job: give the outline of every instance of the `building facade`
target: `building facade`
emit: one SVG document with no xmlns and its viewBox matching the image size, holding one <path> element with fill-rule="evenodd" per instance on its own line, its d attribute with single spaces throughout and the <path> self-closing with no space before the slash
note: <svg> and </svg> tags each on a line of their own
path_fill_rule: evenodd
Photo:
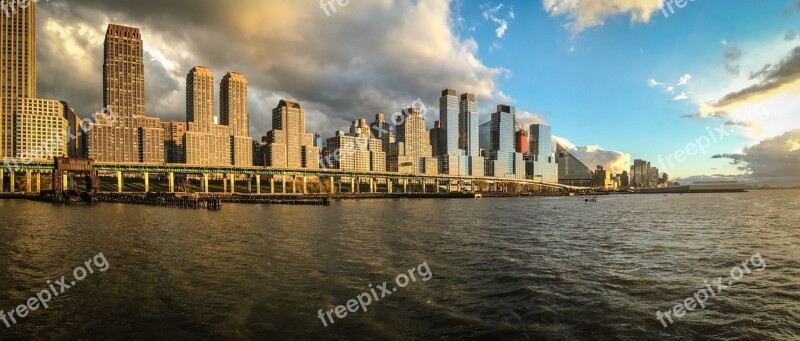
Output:
<svg viewBox="0 0 800 341">
<path fill-rule="evenodd" d="M 146 117 L 145 112 L 143 42 L 139 28 L 110 24 L 107 29 L 104 45 L 103 90 L 104 108 L 113 113 L 113 120 L 92 123 L 86 139 L 86 152 L 88 157 L 98 162 L 139 163 L 161 163 L 165 162 L 164 143 L 164 133 L 159 119 Z"/>
<path fill-rule="evenodd" d="M 14 3 L 9 4 L 11 10 L 16 12 L 9 15 L 0 14 L 0 47 L 3 57 L 0 61 L 0 157 L 14 158 L 14 110 L 19 98 L 36 98 L 36 11 L 37 3 L 29 2 L 27 7 L 23 8 Z"/>
<path fill-rule="evenodd" d="M 69 122 L 66 117 L 67 108 L 61 101 L 32 98 L 19 98 L 15 107 L 12 124 L 15 129 L 13 136 L 13 155 L 21 160 L 46 161 L 52 161 L 54 157 L 68 157 Z"/>
<path fill-rule="evenodd" d="M 283 99 L 273 111 L 272 118 L 272 124 L 273 130 L 269 131 L 265 137 L 266 143 L 262 151 L 265 166 L 285 168 L 319 168 L 320 148 L 314 146 L 314 135 L 306 132 L 305 112 L 298 101 Z"/>
</svg>

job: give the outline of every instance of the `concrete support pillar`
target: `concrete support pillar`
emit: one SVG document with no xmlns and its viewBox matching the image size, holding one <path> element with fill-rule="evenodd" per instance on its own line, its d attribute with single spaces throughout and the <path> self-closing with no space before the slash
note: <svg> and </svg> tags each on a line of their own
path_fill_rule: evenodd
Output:
<svg viewBox="0 0 800 341">
<path fill-rule="evenodd" d="M 252 176 L 248 176 L 248 193 L 253 193 L 252 188 Z"/>
<path fill-rule="evenodd" d="M 26 170 L 26 193 L 31 193 L 32 191 L 32 173 L 30 170 Z"/>
<path fill-rule="evenodd" d="M 257 194 L 261 194 L 261 176 L 257 174 L 255 177 L 256 177 L 256 192 Z"/>
<path fill-rule="evenodd" d="M 36 193 L 41 193 L 41 172 L 37 172 L 36 175 Z"/>
<path fill-rule="evenodd" d="M 375 193 L 377 185 L 373 177 L 369 179 L 370 185 L 370 193 Z"/>
<path fill-rule="evenodd" d="M 392 193 L 393 187 L 392 189 L 393 184 L 392 183 L 392 179 L 388 179 L 387 177 L 386 181 L 387 185 L 387 193 L 390 194 Z"/>
<path fill-rule="evenodd" d="M 235 174 L 229 174 L 230 182 L 230 190 L 231 194 L 235 193 L 235 178 L 236 178 Z"/>
<path fill-rule="evenodd" d="M 12 192 L 12 193 L 16 191 L 15 184 L 15 179 L 16 175 L 13 171 L 9 173 L 10 179 L 9 177 L 10 186 L 10 192 Z"/>
<path fill-rule="evenodd" d="M 223 174 L 223 193 L 228 193 L 228 185 L 227 174 Z"/>
<path fill-rule="evenodd" d="M 122 173 L 121 171 L 117 171 L 116 173 L 117 181 L 117 191 L 118 193 L 122 193 L 123 191 L 123 184 L 124 186 Z"/>
<path fill-rule="evenodd" d="M 281 176 L 282 188 L 282 193 L 285 194 L 286 194 L 286 178 L 285 176 Z"/>
<path fill-rule="evenodd" d="M 173 193 L 175 192 L 174 179 L 174 174 L 173 172 L 169 172 L 168 175 L 169 193 Z"/>
<path fill-rule="evenodd" d="M 403 193 L 408 193 L 408 179 L 403 179 Z"/>
<path fill-rule="evenodd" d="M 354 193 L 355 193 L 355 178 L 351 178 L 351 194 Z"/>
<path fill-rule="evenodd" d="M 440 188 L 439 184 L 440 186 L 440 179 L 435 179 L 434 186 L 435 184 L 436 193 L 440 193 L 441 192 Z"/>
<path fill-rule="evenodd" d="M 308 194 L 307 187 L 307 178 L 308 177 L 304 176 L 302 178 L 302 190 L 303 195 L 307 195 Z"/>
<path fill-rule="evenodd" d="M 271 176 L 270 179 L 270 194 L 275 194 L 275 180 L 274 176 Z"/>
<path fill-rule="evenodd" d="M 340 177 L 340 181 L 338 183 L 338 193 L 342 193 L 342 180 Z"/>
<path fill-rule="evenodd" d="M 296 176 L 292 176 L 291 179 L 292 190 L 292 194 L 296 194 L 297 193 L 296 182 Z"/>
<path fill-rule="evenodd" d="M 334 181 L 334 177 L 330 177 L 329 180 L 329 186 L 330 194 L 335 194 L 336 190 L 335 192 Z"/>
<path fill-rule="evenodd" d="M 69 175 L 65 173 L 63 174 L 62 175 L 62 180 L 61 178 L 63 188 L 61 189 L 65 190 L 69 190 Z"/>
<path fill-rule="evenodd" d="M 209 193 L 209 175 L 207 174 L 202 174 L 203 178 L 203 189 L 204 193 Z"/>
<path fill-rule="evenodd" d="M 4 188 L 4 178 L 5 170 L 4 168 L 0 168 L 0 192 L 3 192 Z"/>
<path fill-rule="evenodd" d="M 145 172 L 144 174 L 143 172 L 144 186 L 144 192 L 147 193 L 149 192 L 149 173 Z"/>
</svg>

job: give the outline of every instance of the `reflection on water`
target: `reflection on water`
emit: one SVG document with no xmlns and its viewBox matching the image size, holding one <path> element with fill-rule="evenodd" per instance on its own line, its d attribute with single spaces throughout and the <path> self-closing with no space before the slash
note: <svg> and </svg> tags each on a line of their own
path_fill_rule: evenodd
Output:
<svg viewBox="0 0 800 341">
<path fill-rule="evenodd" d="M 336 202 L 332 207 L 226 205 L 221 212 L 193 211 L 117 205 L 63 207 L 24 201 L 0 201 L 0 309 L 11 310 L 45 287 L 47 280 L 57 280 L 102 251 L 110 266 L 107 272 L 91 276 L 8 330 L 0 327 L 0 337 L 64 339 L 179 338 L 285 339 L 290 338 L 418 338 L 587 339 L 703 338 L 793 339 L 800 334 L 800 232 L 796 225 L 800 218 L 800 191 L 711 195 L 601 197 L 597 203 L 585 203 L 583 199 L 549 198 L 462 200 L 389 200 Z M 654 314 L 668 309 L 757 252 L 768 264 L 763 272 L 750 274 L 708 304 L 706 309 L 690 312 L 665 329 Z M 319 309 L 331 309 L 368 290 L 367 285 L 385 282 L 425 261 L 434 274 L 430 281 L 415 283 L 380 301 L 365 312 L 351 313 L 325 329 L 316 314 Z"/>
</svg>

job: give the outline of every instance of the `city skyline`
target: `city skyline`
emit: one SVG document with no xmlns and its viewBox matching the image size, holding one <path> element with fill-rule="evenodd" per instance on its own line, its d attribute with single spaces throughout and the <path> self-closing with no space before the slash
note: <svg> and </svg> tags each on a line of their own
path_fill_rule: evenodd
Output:
<svg viewBox="0 0 800 341">
<path fill-rule="evenodd" d="M 647 102 L 649 107 L 673 106 L 669 111 L 675 112 L 675 121 L 671 124 L 681 128 L 664 137 L 672 129 L 657 129 L 660 124 L 668 124 L 669 120 L 662 116 L 659 124 L 646 124 L 644 128 L 626 129 L 627 121 L 635 122 L 630 114 L 624 114 L 635 106 L 625 110 L 608 112 L 595 116 L 599 119 L 605 117 L 607 122 L 616 121 L 612 117 L 619 115 L 623 120 L 617 123 L 618 129 L 625 132 L 620 134 L 606 127 L 607 123 L 597 124 L 595 118 L 585 116 L 595 110 L 576 110 L 555 111 L 551 114 L 537 116 L 542 120 L 534 119 L 530 112 L 547 112 L 552 109 L 541 110 L 536 107 L 552 105 L 557 98 L 559 105 L 572 105 L 585 102 L 600 106 L 608 105 L 608 100 L 577 101 L 565 100 L 566 92 L 534 101 L 520 97 L 498 96 L 501 92 L 513 95 L 514 91 L 504 90 L 501 83 L 518 82 L 520 75 L 530 72 L 518 65 L 519 58 L 502 57 L 502 61 L 496 60 L 499 56 L 487 50 L 501 51 L 505 41 L 519 40 L 519 35 L 528 29 L 523 27 L 521 21 L 524 16 L 541 19 L 540 25 L 554 26 L 549 31 L 562 30 L 555 36 L 567 36 L 562 43 L 566 44 L 570 43 L 575 46 L 563 46 L 557 49 L 548 48 L 536 59 L 549 58 L 562 54 L 574 58 L 580 58 L 592 54 L 583 48 L 594 47 L 591 39 L 607 31 L 619 33 L 623 36 L 634 34 L 641 35 L 645 33 L 662 37 L 669 28 L 693 17 L 704 16 L 711 4 L 695 4 L 691 7 L 680 10 L 664 19 L 657 7 L 631 7 L 641 8 L 651 14 L 647 20 L 642 20 L 630 25 L 625 24 L 626 13 L 608 13 L 601 17 L 602 26 L 585 27 L 575 34 L 571 29 L 562 28 L 561 24 L 571 22 L 567 13 L 555 12 L 551 9 L 527 5 L 523 6 L 506 4 L 499 10 L 494 10 L 500 3 L 492 7 L 474 8 L 470 5 L 455 3 L 448 3 L 446 8 L 441 5 L 430 5 L 423 0 L 418 6 L 394 4 L 397 8 L 414 12 L 424 5 L 428 6 L 425 13 L 418 13 L 436 19 L 432 25 L 437 28 L 431 39 L 419 41 L 442 41 L 435 39 L 442 30 L 448 33 L 458 43 L 463 44 L 471 39 L 477 44 L 472 51 L 467 50 L 463 56 L 473 58 L 477 64 L 467 66 L 461 71 L 454 71 L 447 67 L 441 68 L 448 76 L 452 74 L 458 75 L 471 70 L 474 75 L 484 76 L 478 72 L 503 68 L 503 63 L 508 63 L 507 71 L 509 75 L 514 74 L 512 78 L 492 76 L 491 91 L 486 91 L 486 82 L 477 79 L 467 83 L 457 77 L 440 88 L 450 87 L 464 91 L 475 92 L 481 105 L 480 114 L 480 123 L 488 122 L 493 105 L 504 103 L 516 106 L 521 113 L 520 120 L 525 123 L 535 123 L 543 121 L 555 127 L 556 139 L 587 163 L 591 164 L 598 163 L 618 172 L 627 167 L 619 166 L 620 162 L 632 163 L 633 159 L 642 158 L 657 162 L 659 156 L 667 156 L 705 133 L 707 127 L 712 129 L 727 122 L 726 119 L 718 122 L 710 118 L 699 120 L 679 117 L 699 112 L 698 108 L 692 108 L 682 100 L 672 102 L 670 98 L 663 98 L 666 88 L 685 88 L 673 97 L 691 96 L 692 87 L 709 81 L 700 79 L 698 71 L 690 73 L 693 77 L 685 77 L 685 71 L 652 73 L 635 70 L 627 73 L 640 77 L 638 86 L 645 88 L 635 90 L 639 95 L 635 102 Z M 179 97 L 170 91 L 163 91 L 166 84 L 176 84 L 175 89 L 181 89 L 181 83 L 173 83 L 171 74 L 177 73 L 184 64 L 208 64 L 216 71 L 227 69 L 237 69 L 246 75 L 251 73 L 247 70 L 263 70 L 256 75 L 251 77 L 249 99 L 251 118 L 250 131 L 252 136 L 257 137 L 269 129 L 269 112 L 282 97 L 297 99 L 309 113 L 309 132 L 319 132 L 324 136 L 332 136 L 335 130 L 346 129 L 348 123 L 358 117 L 370 117 L 378 112 L 391 112 L 402 103 L 407 102 L 412 98 L 421 97 L 431 111 L 427 124 L 431 129 L 438 113 L 434 96 L 437 90 L 432 86 L 419 87 L 399 96 L 393 91 L 379 95 L 374 91 L 381 91 L 379 86 L 373 88 L 373 82 L 364 82 L 365 86 L 355 86 L 352 94 L 345 93 L 342 84 L 350 84 L 350 82 L 336 83 L 322 82 L 309 88 L 320 90 L 313 93 L 299 92 L 294 80 L 285 83 L 285 87 L 266 86 L 263 84 L 274 82 L 266 78 L 283 79 L 289 70 L 297 71 L 293 63 L 284 64 L 265 60 L 263 67 L 253 63 L 247 55 L 243 55 L 242 60 L 220 59 L 212 54 L 206 55 L 211 59 L 203 58 L 203 52 L 191 47 L 194 42 L 177 40 L 167 33 L 176 28 L 156 24 L 145 18 L 137 18 L 139 11 L 132 10 L 130 15 L 119 13 L 122 7 L 134 6 L 130 4 L 120 4 L 118 8 L 104 4 L 100 5 L 92 4 L 112 13 L 118 13 L 121 22 L 139 26 L 148 34 L 150 43 L 145 48 L 146 59 L 145 67 L 155 71 L 147 73 L 154 83 L 146 87 L 148 94 L 148 106 L 155 106 L 162 109 L 151 111 L 152 116 L 167 120 L 181 117 L 180 111 L 169 109 L 173 104 L 182 102 Z M 676 164 L 669 172 L 680 178 L 696 175 L 706 175 L 721 174 L 736 175 L 735 179 L 752 179 L 757 183 L 791 184 L 795 180 L 791 175 L 771 174 L 770 170 L 776 168 L 774 164 L 781 154 L 775 153 L 789 153 L 788 157 L 795 157 L 791 147 L 781 150 L 776 146 L 782 144 L 790 144 L 794 141 L 793 122 L 790 118 L 787 125 L 781 125 L 786 132 L 774 132 L 764 139 L 747 142 L 746 136 L 757 129 L 742 127 L 746 122 L 736 122 L 732 116 L 728 121 L 735 121 L 725 128 L 730 130 L 732 136 L 724 142 L 715 144 L 703 154 L 692 157 L 687 161 Z M 47 15 L 47 28 L 40 28 L 44 42 L 50 41 L 53 34 L 61 34 L 72 38 L 63 40 L 62 46 L 70 50 L 76 48 L 86 57 L 78 65 L 84 65 L 94 58 L 90 52 L 95 49 L 90 45 L 77 47 L 73 45 L 76 32 L 61 18 L 92 1 L 78 1 L 70 4 L 56 4 L 46 3 L 51 9 L 40 10 L 40 17 Z M 757 33 L 764 37 L 770 34 L 777 36 L 780 30 L 780 42 L 757 56 L 744 57 L 739 66 L 743 69 L 745 64 L 751 65 L 759 63 L 750 59 L 764 60 L 771 59 L 776 65 L 784 55 L 790 54 L 791 41 L 783 39 L 783 32 L 789 37 L 789 30 L 775 28 L 784 25 L 779 20 L 761 29 Z M 351 4 L 328 18 L 317 8 L 298 8 L 297 14 L 306 16 L 323 15 L 322 22 L 309 29 L 315 29 L 319 26 L 354 24 L 354 16 L 369 5 L 355 6 Z M 793 11 L 789 11 L 791 3 L 772 3 L 759 5 L 760 10 L 758 20 L 764 21 L 766 16 L 779 13 L 788 17 L 798 15 Z M 77 112 L 84 116 L 95 108 L 85 108 L 87 94 L 97 90 L 88 89 L 75 96 L 62 96 L 69 102 L 74 104 Z M 508 27 L 503 38 L 497 38 L 494 30 L 489 34 L 489 28 L 495 23 L 483 19 L 484 13 L 507 21 Z M 350 108 L 345 116 L 338 107 L 353 95 L 364 93 L 363 87 L 371 88 L 372 97 L 365 97 L 361 95 L 356 107 Z M 408 70 L 409 76 L 416 74 L 425 79 L 429 76 L 421 72 L 430 73 L 431 68 L 441 64 L 437 61 L 430 61 L 429 65 L 422 64 L 419 70 Z M 407 77 L 388 72 L 381 83 L 407 84 Z M 785 115 L 774 110 L 773 106 L 767 105 L 770 115 L 770 124 L 774 126 L 776 121 L 786 120 Z M 632 143 L 638 138 L 642 138 L 649 133 L 658 135 L 658 143 L 650 144 Z M 236 50 L 246 46 L 240 39 L 233 39 L 223 45 L 229 49 Z M 280 46 L 294 50 L 295 46 L 288 46 L 282 39 L 258 34 L 259 39 L 274 40 Z M 772 164 L 741 164 L 747 160 L 754 160 L 757 152 L 763 154 L 761 159 Z M 98 24 L 88 26 L 82 38 L 90 41 Z M 318 97 L 324 93 L 339 93 L 344 96 L 322 100 Z M 244 9 L 238 5 L 222 9 L 224 13 L 236 13 Z M 667 46 L 674 46 L 679 36 L 672 39 L 664 39 L 658 40 Z M 461 21 L 470 21 L 479 28 L 474 31 L 465 28 Z M 163 49 L 165 41 L 173 41 L 178 48 L 174 50 Z M 654 117 L 637 115 L 636 121 L 651 122 Z M 375 100 L 395 102 L 394 106 L 376 105 Z M 748 50 L 743 42 L 735 47 L 743 51 L 743 55 L 748 56 Z M 719 49 L 726 51 L 732 46 L 719 43 L 724 39 L 718 39 Z M 552 79 L 551 71 L 541 72 L 542 79 Z M 600 129 L 590 129 L 582 125 L 583 121 L 593 122 L 592 126 Z M 727 155 L 732 155 L 740 165 L 731 165 Z M 74 92 L 82 88 L 86 90 L 86 84 L 65 91 Z M 725 43 L 733 45 L 735 39 L 726 36 Z M 78 71 L 94 72 L 91 68 L 77 67 Z M 297 72 L 300 80 L 308 78 L 304 72 Z M 197 13 L 207 13 L 208 8 L 196 8 Z M 227 31 L 242 28 L 235 25 L 233 27 L 223 26 Z M 748 171 L 756 171 L 753 176 L 741 175 Z M 742 171 L 735 168 L 744 166 L 750 166 L 748 170 Z M 500 42 L 500 49 L 492 49 L 495 42 Z M 748 150 L 755 154 L 751 157 L 742 154 Z M 517 19 L 512 21 L 508 14 L 513 12 Z M 735 6 L 757 7 L 755 5 L 736 4 Z M 575 41 L 567 37 L 574 34 L 578 36 Z M 514 49 L 507 46 L 504 51 L 509 52 Z M 208 25 L 215 25 L 216 21 L 210 20 Z M 754 147 L 747 150 L 742 148 L 749 145 Z M 79 16 L 79 21 L 83 22 L 85 16 Z M 417 58 L 415 54 L 409 54 L 409 58 Z M 319 76 L 325 77 L 329 73 L 323 72 Z M 676 111 L 676 107 L 684 103 L 681 109 Z M 182 57 L 175 54 L 184 50 Z M 67 75 L 63 80 L 70 79 L 73 75 Z M 51 48 L 54 44 L 48 43 L 46 48 Z M 263 4 L 258 7 L 269 7 L 269 4 Z M 89 20 L 84 23 L 97 22 L 97 20 Z M 675 82 L 667 82 L 671 78 L 675 78 Z M 706 54 L 712 53 L 710 49 L 706 49 Z M 71 59 L 70 55 L 66 55 L 64 59 Z M 778 99 L 787 97 L 783 93 Z M 243 67 L 229 67 L 237 64 Z M 780 137 L 774 140 L 768 140 L 772 137 Z M 567 63 L 570 59 L 565 59 L 562 63 Z M 743 89 L 745 85 L 735 85 Z M 694 97 L 714 97 L 698 95 Z M 621 140 L 621 135 L 629 136 Z M 375 56 L 366 53 L 365 57 Z M 243 25 L 248 20 L 241 20 Z M 753 33 L 748 39 L 753 40 Z M 51 84 L 43 87 L 52 88 Z M 223 74 L 215 74 L 221 78 Z M 53 83 L 52 79 L 45 83 Z M 443 54 L 456 53 L 451 51 Z M 661 83 L 666 85 L 663 90 Z M 180 72 L 185 75 L 185 69 Z M 445 20 L 441 21 L 442 14 Z M 335 60 L 330 63 L 339 63 Z"/>
</svg>

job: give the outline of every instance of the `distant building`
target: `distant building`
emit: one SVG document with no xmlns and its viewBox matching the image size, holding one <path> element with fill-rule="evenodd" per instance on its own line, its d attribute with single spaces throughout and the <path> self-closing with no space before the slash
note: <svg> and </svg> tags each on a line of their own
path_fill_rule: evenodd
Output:
<svg viewBox="0 0 800 341">
<path fill-rule="evenodd" d="M 402 110 L 404 115 L 402 122 L 396 126 L 396 141 L 390 145 L 388 156 L 388 165 L 387 170 L 391 172 L 395 172 L 415 174 L 434 174 L 438 173 L 438 160 L 433 157 L 429 134 L 426 128 L 425 120 L 417 109 L 410 108 Z"/>
<path fill-rule="evenodd" d="M 266 165 L 270 167 L 291 168 L 304 168 L 315 169 L 319 167 L 320 148 L 314 147 L 313 134 L 306 133 L 305 111 L 297 101 L 283 99 L 273 111 L 272 120 L 273 129 L 267 133 L 266 140 L 267 144 L 262 151 Z"/>
<path fill-rule="evenodd" d="M 138 163 L 165 163 L 164 134 L 159 118 L 145 117 L 144 86 L 144 70 L 143 43 L 140 30 L 136 28 L 110 24 L 106 33 L 104 45 L 103 88 L 103 97 L 104 109 L 114 112 L 114 120 L 95 123 L 91 124 L 85 142 L 87 156 L 97 162 Z"/>
<path fill-rule="evenodd" d="M 620 186 L 625 189 L 629 188 L 630 186 L 630 177 L 628 171 L 623 171 L 620 175 Z"/>
<path fill-rule="evenodd" d="M 652 179 L 650 175 L 651 164 L 647 161 L 639 159 L 635 160 L 630 173 L 630 186 L 637 188 L 650 188 L 655 186 L 655 184 L 652 184 Z"/>
<path fill-rule="evenodd" d="M 559 183 L 559 167 L 552 143 L 552 127 L 542 124 L 534 124 L 529 127 L 530 133 L 530 148 L 528 156 L 526 159 L 527 164 L 526 173 L 528 178 L 534 180 L 551 183 Z"/>
<path fill-rule="evenodd" d="M 373 139 L 368 136 L 364 136 L 359 132 L 352 134 L 346 134 L 339 130 L 334 137 L 328 139 L 327 146 L 324 151 L 321 163 L 322 167 L 350 171 L 367 172 L 371 171 L 378 172 L 384 172 L 386 169 L 386 156 L 383 150 L 381 139 Z"/>
<path fill-rule="evenodd" d="M 432 153 L 434 156 L 438 156 L 442 155 L 445 148 L 443 144 L 445 137 L 445 131 L 442 126 L 441 121 L 434 121 L 434 128 L 430 132 L 430 142 L 432 149 Z"/>
<path fill-rule="evenodd" d="M 611 172 L 604 169 L 604 167 L 598 165 L 595 174 L 593 187 L 597 188 L 601 188 L 607 190 L 611 190 L 615 189 L 615 187 Z"/>
<path fill-rule="evenodd" d="M 488 158 L 488 153 L 491 149 L 491 121 L 489 121 L 484 123 L 479 126 L 479 148 L 486 152 L 486 155 L 481 155 Z"/>
<path fill-rule="evenodd" d="M 164 138 L 165 160 L 168 163 L 186 163 L 185 148 L 184 143 L 187 126 L 186 122 L 171 121 L 167 122 L 162 122 L 162 127 L 165 134 Z"/>
<path fill-rule="evenodd" d="M 391 144 L 394 143 L 395 135 L 392 131 L 390 123 L 385 120 L 385 115 L 381 113 L 376 115 L 375 121 L 370 124 L 371 132 L 371 136 L 381 140 L 383 146 L 384 152 L 388 154 L 389 150 Z"/>
<path fill-rule="evenodd" d="M 184 135 L 185 163 L 193 165 L 203 165 L 222 166 L 231 165 L 232 144 L 231 139 L 231 130 L 229 126 L 214 123 L 214 76 L 210 69 L 200 66 L 196 66 L 187 74 L 186 85 L 186 107 L 187 127 Z M 231 109 L 230 102 L 227 110 Z M 250 140 L 246 143 L 251 144 Z"/>
<path fill-rule="evenodd" d="M 514 107 L 506 105 L 497 105 L 497 112 L 492 114 L 490 137 L 490 149 L 489 156 L 494 162 L 492 176 L 497 177 L 512 178 L 516 177 L 516 173 L 520 168 L 515 164 L 522 161 L 521 154 L 517 153 L 514 148 L 515 118 L 516 111 Z M 523 172 L 524 177 L 524 166 L 522 166 Z"/>
<path fill-rule="evenodd" d="M 524 155 L 529 154 L 529 135 L 527 131 L 521 130 L 517 130 L 515 133 L 515 151 Z"/>
<path fill-rule="evenodd" d="M 590 187 L 593 185 L 595 174 L 582 162 L 574 156 L 565 148 L 557 144 L 558 174 L 558 182 L 561 184 L 571 186 Z"/>
<path fill-rule="evenodd" d="M 68 141 L 69 121 L 65 118 L 68 107 L 63 102 L 36 98 L 17 98 L 12 123 L 15 128 L 13 148 L 14 156 L 23 160 L 52 161 L 54 157 L 67 157 L 69 152 Z"/>
<path fill-rule="evenodd" d="M 229 127 L 230 147 L 230 164 L 237 166 L 252 166 L 252 139 L 249 132 L 249 122 L 247 92 L 247 82 L 244 76 L 237 73 L 229 72 L 224 76 L 220 86 L 220 124 Z"/>
</svg>

